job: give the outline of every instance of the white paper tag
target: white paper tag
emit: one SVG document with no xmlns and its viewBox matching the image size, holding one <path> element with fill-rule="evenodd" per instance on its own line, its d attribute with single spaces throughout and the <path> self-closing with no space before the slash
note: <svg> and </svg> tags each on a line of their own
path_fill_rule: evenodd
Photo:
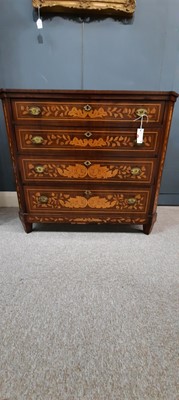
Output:
<svg viewBox="0 0 179 400">
<path fill-rule="evenodd" d="M 143 142 L 144 129 L 143 128 L 139 128 L 138 130 L 137 128 L 137 143 L 138 143 L 142 144 Z"/>
<path fill-rule="evenodd" d="M 38 30 L 39 29 L 43 29 L 43 25 L 42 20 L 41 18 L 38 18 L 37 22 L 36 22 Z"/>
</svg>

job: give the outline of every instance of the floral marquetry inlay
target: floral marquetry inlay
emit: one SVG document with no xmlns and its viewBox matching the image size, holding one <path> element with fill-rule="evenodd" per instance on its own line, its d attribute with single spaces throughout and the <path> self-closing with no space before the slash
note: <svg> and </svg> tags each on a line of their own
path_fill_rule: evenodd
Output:
<svg viewBox="0 0 179 400">
<path fill-rule="evenodd" d="M 110 165 L 104 165 L 93 163 L 88 168 L 83 164 L 75 163 L 70 165 L 66 162 L 65 164 L 60 164 L 56 162 L 52 162 L 48 164 L 43 164 L 42 159 L 41 161 L 42 165 L 38 166 L 39 162 L 34 163 L 30 161 L 23 160 L 23 164 L 25 165 L 25 175 L 26 179 L 59 179 L 60 177 L 64 178 L 73 179 L 83 179 L 88 178 L 102 180 L 112 179 L 116 178 L 117 180 L 144 181 L 150 181 L 151 169 L 153 164 L 149 162 L 145 164 L 140 164 L 140 167 L 137 167 L 138 172 L 135 175 L 135 164 L 125 163 Z"/>
<path fill-rule="evenodd" d="M 92 223 L 97 224 L 141 224 L 145 234 L 149 234 L 156 219 L 156 210 L 161 180 L 174 106 L 178 94 L 172 91 L 88 90 L 29 90 L 23 89 L 0 89 L 0 98 L 3 102 L 6 126 L 19 203 L 20 218 L 27 233 L 31 231 L 35 222 L 82 224 Z M 137 0 L 111 0 L 107 3 L 100 0 L 78 0 L 32 0 L 35 7 L 41 6 L 41 13 L 48 6 L 55 12 L 57 3 L 65 9 L 65 5 L 72 9 L 75 2 L 82 9 L 84 4 L 86 10 L 92 10 L 92 6 L 111 12 L 113 7 L 118 13 L 118 6 L 124 6 L 131 15 Z M 140 144 L 138 139 L 140 125 L 144 127 L 144 134 Z"/>
<path fill-rule="evenodd" d="M 83 194 L 75 195 L 66 193 L 60 192 L 51 192 L 45 195 L 48 200 L 44 203 L 41 203 L 40 199 L 45 196 L 42 192 L 35 192 L 30 194 L 31 198 L 31 204 L 32 210 L 39 209 L 43 210 L 48 209 L 54 210 L 77 209 L 101 209 L 105 210 L 110 209 L 115 209 L 121 211 L 140 212 L 144 212 L 147 205 L 147 192 L 134 194 L 126 193 L 99 194 L 93 194 L 88 198 L 85 197 L 85 193 Z M 132 202 L 129 201 L 132 200 Z"/>
<path fill-rule="evenodd" d="M 20 103 L 16 102 L 16 110 L 18 118 L 25 118 L 32 119 L 36 118 L 45 119 L 68 119 L 81 120 L 85 119 L 98 120 L 111 120 L 128 121 L 135 121 L 137 117 L 137 110 L 142 106 L 139 104 L 134 106 L 134 104 L 102 104 L 90 103 L 89 109 L 83 104 L 78 103 L 77 105 L 72 104 L 68 103 L 51 103 L 47 104 L 38 102 L 38 108 L 40 111 L 38 115 L 34 116 L 31 115 L 31 111 L 33 104 Z M 161 104 L 156 104 L 150 105 L 146 104 L 145 107 L 147 114 L 149 122 L 159 122 L 161 115 Z"/>
<path fill-rule="evenodd" d="M 89 148 L 93 149 L 98 148 L 111 148 L 115 149 L 120 148 L 131 148 L 135 147 L 134 135 L 103 135 L 103 137 L 95 138 L 89 138 L 89 139 L 72 135 L 64 134 L 58 134 L 48 133 L 50 134 L 44 135 L 43 140 L 40 147 L 54 147 L 52 146 L 59 147 L 64 146 L 68 148 Z M 144 137 L 143 146 L 148 148 L 152 147 L 154 139 L 151 135 L 147 134 Z M 33 135 L 28 132 L 25 136 L 25 144 L 28 146 L 32 146 L 33 140 Z"/>
<path fill-rule="evenodd" d="M 120 223 L 121 224 L 143 224 L 146 222 L 146 218 L 132 217 L 132 218 L 127 216 L 125 217 L 120 217 L 116 218 L 110 217 L 73 217 L 71 218 L 63 216 L 57 217 L 34 216 L 33 216 L 29 216 L 28 219 L 29 222 L 51 223 L 67 223 L 84 224 L 88 223 L 101 224 L 101 223 L 112 224 Z"/>
</svg>

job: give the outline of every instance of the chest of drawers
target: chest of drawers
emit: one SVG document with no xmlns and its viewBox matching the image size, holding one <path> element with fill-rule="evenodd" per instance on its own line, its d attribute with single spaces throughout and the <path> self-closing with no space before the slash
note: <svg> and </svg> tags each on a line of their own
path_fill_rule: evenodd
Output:
<svg viewBox="0 0 179 400">
<path fill-rule="evenodd" d="M 173 109 L 177 96 L 176 92 L 133 92 L 111 91 L 87 91 L 1 90 L 5 118 L 12 161 L 15 175 L 19 206 L 19 215 L 26 232 L 31 232 L 33 223 L 69 223 L 80 224 L 97 223 L 133 224 L 142 225 L 145 233 L 149 234 L 156 219 L 157 202 L 172 117 Z M 144 138 L 142 144 L 137 143 L 137 132 L 143 115 Z"/>
</svg>

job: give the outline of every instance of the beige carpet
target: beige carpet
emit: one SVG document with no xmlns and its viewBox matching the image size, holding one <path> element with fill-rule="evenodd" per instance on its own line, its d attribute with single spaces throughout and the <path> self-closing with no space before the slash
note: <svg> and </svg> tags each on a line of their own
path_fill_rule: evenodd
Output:
<svg viewBox="0 0 179 400">
<path fill-rule="evenodd" d="M 0 262 L 1 290 L 0 294 L 1 330 L 0 351 L 1 356 L 0 399 L 17 400 L 178 400 L 177 381 L 179 298 L 179 293 L 177 285 L 179 276 L 179 207 L 160 207 L 158 211 L 158 220 L 151 235 L 147 236 L 139 231 L 125 228 L 123 233 L 116 228 L 105 231 L 99 228 L 97 233 L 92 227 L 85 233 L 85 228 L 62 231 L 60 226 L 42 226 L 29 235 L 25 234 L 17 217 L 17 209 L 0 209 Z"/>
</svg>

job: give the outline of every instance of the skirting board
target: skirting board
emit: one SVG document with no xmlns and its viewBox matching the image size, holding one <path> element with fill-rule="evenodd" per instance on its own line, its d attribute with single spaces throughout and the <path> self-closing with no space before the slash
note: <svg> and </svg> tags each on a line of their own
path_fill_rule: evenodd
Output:
<svg viewBox="0 0 179 400">
<path fill-rule="evenodd" d="M 16 192 L 12 192 L 2 191 L 4 192 L 0 192 L 0 207 L 18 207 L 17 193 Z"/>
</svg>

